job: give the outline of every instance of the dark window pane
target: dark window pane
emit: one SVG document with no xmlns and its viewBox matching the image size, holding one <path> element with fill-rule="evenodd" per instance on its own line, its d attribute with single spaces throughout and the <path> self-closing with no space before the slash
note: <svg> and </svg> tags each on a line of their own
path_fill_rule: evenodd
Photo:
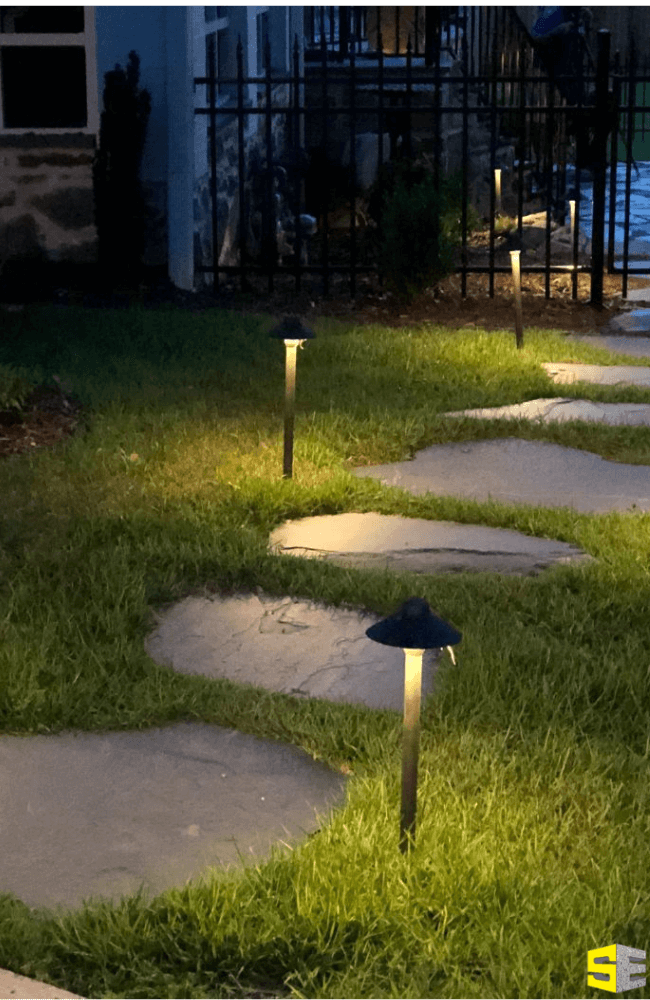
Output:
<svg viewBox="0 0 650 1000">
<path fill-rule="evenodd" d="M 214 6 L 210 7 L 204 7 L 204 19 L 207 24 L 217 19 L 220 19 L 226 16 L 225 14 L 226 8 L 221 6 Z"/>
<path fill-rule="evenodd" d="M 259 76 L 267 71 L 267 63 L 266 59 L 267 53 L 267 46 L 269 39 L 269 21 L 267 12 L 257 15 L 257 72 Z"/>
<path fill-rule="evenodd" d="M 86 92 L 85 49 L 81 47 L 27 47 L 17 46 L 3 49 L 1 54 L 2 64 L 2 86 L 4 125 L 9 128 L 85 127 L 87 123 Z"/>
<path fill-rule="evenodd" d="M 84 31 L 84 8 L 75 6 L 64 7 L 54 6 L 43 6 L 13 7 L 5 6 L 0 8 L 0 32 L 5 33 L 78 33 Z"/>
</svg>

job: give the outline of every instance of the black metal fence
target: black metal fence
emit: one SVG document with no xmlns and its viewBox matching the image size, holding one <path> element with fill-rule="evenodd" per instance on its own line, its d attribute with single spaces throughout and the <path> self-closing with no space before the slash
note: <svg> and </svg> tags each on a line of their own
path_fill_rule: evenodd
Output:
<svg viewBox="0 0 650 1000">
<path fill-rule="evenodd" d="M 511 272 L 510 250 L 520 249 L 522 274 L 542 274 L 548 298 L 553 274 L 569 275 L 576 298 L 579 274 L 590 274 L 592 302 L 603 302 L 603 272 L 622 274 L 624 295 L 629 274 L 650 274 L 650 257 L 630 243 L 632 193 L 639 174 L 639 149 L 645 149 L 650 110 L 645 101 L 648 77 L 637 73 L 634 52 L 624 66 L 610 57 L 608 32 L 599 32 L 593 52 L 578 31 L 559 48 L 534 44 L 508 8 L 410 8 L 418 22 L 415 45 L 408 39 L 403 55 L 398 24 L 390 44 L 384 44 L 379 8 L 312 8 L 304 47 L 295 39 L 291 73 L 274 73 L 268 51 L 265 76 L 245 76 L 242 47 L 238 45 L 236 77 L 225 80 L 214 73 L 194 80 L 207 91 L 205 106 L 194 109 L 209 120 L 213 261 L 196 267 L 215 281 L 238 278 L 244 288 L 262 278 L 271 291 L 277 278 L 327 293 L 343 277 L 351 294 L 383 280 L 378 260 L 382 234 L 371 214 L 383 170 L 398 159 L 426 162 L 439 187 L 452 174 L 458 223 L 455 268 L 465 295 L 469 274 L 487 274 L 490 295 L 494 295 L 496 274 Z M 236 153 L 235 182 L 231 184 L 229 226 L 237 230 L 228 260 L 223 252 L 225 222 L 217 209 L 221 151 L 227 127 Z M 332 11 L 349 11 L 343 22 Z M 259 237 L 251 239 L 255 219 Z"/>
</svg>

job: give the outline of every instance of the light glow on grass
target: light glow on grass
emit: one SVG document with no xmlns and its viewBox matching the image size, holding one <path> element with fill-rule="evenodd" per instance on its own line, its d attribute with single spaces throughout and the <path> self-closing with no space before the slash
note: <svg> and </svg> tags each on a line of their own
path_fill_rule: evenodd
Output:
<svg viewBox="0 0 650 1000">
<path fill-rule="evenodd" d="M 583 997 L 587 950 L 614 940 L 650 951 L 650 684 L 650 514 L 595 515 L 409 494 L 353 477 L 350 467 L 401 460 L 430 443 L 514 435 L 511 423 L 444 420 L 444 412 L 562 394 L 540 367 L 541 361 L 642 364 L 644 359 L 616 357 L 547 332 L 526 330 L 526 349 L 517 352 L 511 332 L 357 328 L 323 320 L 301 363 L 294 481 L 281 480 L 283 361 L 266 335 L 274 319 L 209 311 L 198 317 L 170 310 L 114 312 L 34 309 L 8 316 L 0 361 L 59 374 L 89 406 L 83 432 L 60 448 L 0 463 L 0 716 L 3 733 L 140 728 L 192 718 L 292 743 L 350 777 L 348 803 L 323 820 L 320 833 L 242 873 L 207 873 L 205 884 L 57 916 L 0 896 L 0 964 L 88 996 L 244 997 L 255 993 L 290 997 Z M 441 662 L 439 692 L 421 707 L 417 845 L 406 857 L 394 849 L 400 814 L 400 715 L 286 696 L 159 668 L 143 652 L 152 609 L 206 587 L 220 592 L 262 590 L 387 614 L 415 592 L 464 632 L 457 665 Z M 558 567 L 530 579 L 482 574 L 423 576 L 346 569 L 322 562 L 268 556 L 268 535 L 284 519 L 356 510 L 502 527 L 574 543 L 597 558 L 592 565 Z M 515 435 L 578 447 L 621 461 L 650 464 L 650 429 L 520 424 Z M 584 399 L 650 401 L 645 391 L 574 386 Z"/>
</svg>

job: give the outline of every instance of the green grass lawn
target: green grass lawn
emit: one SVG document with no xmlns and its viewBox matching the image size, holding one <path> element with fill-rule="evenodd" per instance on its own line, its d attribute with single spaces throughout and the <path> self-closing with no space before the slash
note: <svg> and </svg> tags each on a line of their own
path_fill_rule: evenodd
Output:
<svg viewBox="0 0 650 1000">
<path fill-rule="evenodd" d="M 587 985 L 586 950 L 615 943 L 650 950 L 650 515 L 637 512 L 596 515 L 408 494 L 351 475 L 354 466 L 403 460 L 431 443 L 509 436 L 552 441 L 626 462 L 650 464 L 650 428 L 614 428 L 572 423 L 549 426 L 443 418 L 443 412 L 568 394 L 596 400 L 650 402 L 650 391 L 552 384 L 541 361 L 643 364 L 643 359 L 615 356 L 547 332 L 526 329 L 525 350 L 516 351 L 513 333 L 363 327 L 317 320 L 317 339 L 299 351 L 294 480 L 281 480 L 284 348 L 266 335 L 276 320 L 211 311 L 196 316 L 171 309 L 122 311 L 36 308 L 6 316 L 0 360 L 30 370 L 35 381 L 58 375 L 88 406 L 82 432 L 56 449 L 0 462 L 0 732 L 18 734 L 160 726 L 179 720 L 199 720 L 294 744 L 350 776 L 348 801 L 318 835 L 256 867 L 147 899 L 137 896 L 115 905 L 95 902 L 72 914 L 30 910 L 12 896 L 0 896 L 0 965 L 92 997 L 246 997 L 253 993 L 301 998 L 603 997 Z M 408 857 L 398 853 L 401 718 L 396 714 L 281 695 L 159 668 L 143 652 L 152 608 L 205 588 L 222 593 L 254 589 L 388 613 L 415 593 L 463 632 L 457 667 L 444 667 L 439 694 L 423 708 L 417 844 Z M 347 569 L 267 554 L 268 533 L 288 517 L 367 510 L 508 528 L 574 543 L 597 558 L 590 565 L 562 566 L 530 578 L 478 574 L 415 576 Z"/>
</svg>

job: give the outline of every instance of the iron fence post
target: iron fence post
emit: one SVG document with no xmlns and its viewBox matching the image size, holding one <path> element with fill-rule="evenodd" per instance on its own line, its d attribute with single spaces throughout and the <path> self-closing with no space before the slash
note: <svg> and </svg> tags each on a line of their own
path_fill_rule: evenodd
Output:
<svg viewBox="0 0 650 1000">
<path fill-rule="evenodd" d="M 609 117 L 608 97 L 610 40 L 609 30 L 601 29 L 598 33 L 597 71 L 596 84 L 596 99 L 594 113 L 594 167 L 592 235 L 591 286 L 591 304 L 601 308 L 603 299 L 603 274 L 605 258 L 604 248 L 605 230 L 605 208 L 607 161 L 607 144 Z"/>
</svg>

